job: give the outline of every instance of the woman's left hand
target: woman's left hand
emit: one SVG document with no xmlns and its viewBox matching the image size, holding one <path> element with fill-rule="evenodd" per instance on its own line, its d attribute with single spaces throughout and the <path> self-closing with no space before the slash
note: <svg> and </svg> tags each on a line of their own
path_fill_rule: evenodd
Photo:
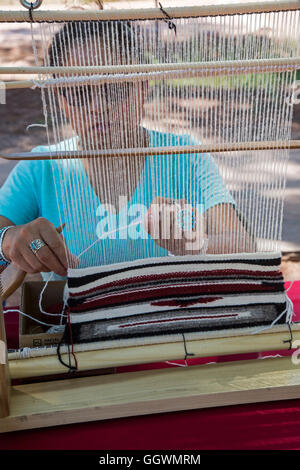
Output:
<svg viewBox="0 0 300 470">
<path fill-rule="evenodd" d="M 155 241 L 159 245 L 174 255 L 197 254 L 201 253 L 203 249 L 205 241 L 207 237 L 204 230 L 204 217 L 194 208 L 184 200 L 176 200 L 168 198 L 156 197 L 152 201 L 144 221 L 144 228 Z"/>
</svg>

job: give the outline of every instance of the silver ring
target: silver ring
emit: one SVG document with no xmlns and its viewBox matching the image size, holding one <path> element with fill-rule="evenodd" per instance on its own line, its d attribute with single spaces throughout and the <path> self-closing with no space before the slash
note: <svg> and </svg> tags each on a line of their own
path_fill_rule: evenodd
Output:
<svg viewBox="0 0 300 470">
<path fill-rule="evenodd" d="M 46 245 L 44 241 L 40 239 L 34 239 L 30 244 L 30 248 L 33 253 L 36 254 L 39 249 Z"/>
</svg>

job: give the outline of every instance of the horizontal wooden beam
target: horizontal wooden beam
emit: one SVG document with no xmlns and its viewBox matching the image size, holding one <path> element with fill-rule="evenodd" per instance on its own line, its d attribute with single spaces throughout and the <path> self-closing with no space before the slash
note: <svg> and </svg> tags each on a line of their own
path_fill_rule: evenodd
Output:
<svg viewBox="0 0 300 470">
<path fill-rule="evenodd" d="M 98 66 L 32 66 L 4 66 L 0 67 L 0 75 L 5 74 L 40 74 L 82 74 L 115 74 L 148 73 L 171 71 L 180 71 L 188 69 L 190 72 L 195 71 L 207 71 L 211 70 L 216 73 L 224 68 L 230 68 L 234 69 L 249 68 L 267 69 L 270 67 L 300 67 L 300 57 L 283 57 L 279 58 L 239 60 L 215 61 L 170 63 L 133 64 Z M 67 78 L 63 76 L 62 80 Z M 74 80 L 74 77 L 69 78 Z"/>
<path fill-rule="evenodd" d="M 79 371 L 139 364 L 184 359 L 186 350 L 195 357 L 207 357 L 219 355 L 246 353 L 288 349 L 291 334 L 287 325 L 279 325 L 270 329 L 266 329 L 259 332 L 259 327 L 253 329 L 257 334 L 242 334 L 231 336 L 218 332 L 215 337 L 206 337 L 196 340 L 186 339 L 186 349 L 183 342 L 164 343 L 112 348 L 107 349 L 101 348 L 89 351 L 76 351 Z M 66 368 L 57 360 L 56 348 L 52 348 L 52 355 L 22 359 L 16 359 L 18 353 L 9 353 L 9 366 L 11 379 L 22 379 L 62 373 L 66 373 Z M 292 324 L 293 341 L 300 340 L 300 323 Z M 62 354 L 63 359 L 67 362 L 67 354 Z"/>
<path fill-rule="evenodd" d="M 251 142 L 233 143 L 211 144 L 207 144 L 191 146 L 165 147 L 134 148 L 128 149 L 114 149 L 100 150 L 45 152 L 34 152 L 14 153 L 10 154 L 0 153 L 0 158 L 8 160 L 38 160 L 61 159 L 77 159 L 113 157 L 132 157 L 137 156 L 142 157 L 153 156 L 179 155 L 201 153 L 221 153 L 226 152 L 271 150 L 300 149 L 300 140 L 292 140 L 290 141 L 265 141 Z"/>
<path fill-rule="evenodd" d="M 18 80 L 4 82 L 5 89 L 9 90 L 13 89 L 28 88 L 43 88 L 73 86 L 82 84 L 97 85 L 102 85 L 105 83 L 114 83 L 131 82 L 155 80 L 169 80 L 187 78 L 193 78 L 244 75 L 258 73 L 277 73 L 289 71 L 294 71 L 300 68 L 300 57 L 293 58 L 263 59 L 254 60 L 209 62 L 156 64 L 122 65 L 114 66 L 51 67 L 0 67 L 0 75 L 3 74 L 7 75 L 12 74 L 16 75 L 21 74 L 33 75 L 34 74 L 58 74 L 65 75 L 57 78 Z M 69 73 L 72 76 L 64 76 Z"/>
<path fill-rule="evenodd" d="M 0 419 L 0 432 L 8 432 L 66 424 L 168 412 L 241 404 L 300 398 L 300 367 L 293 364 L 290 357 L 282 358 L 222 363 L 198 366 L 168 368 L 91 377 L 21 385 L 12 387 L 10 416 Z"/>
<path fill-rule="evenodd" d="M 238 3 L 214 5 L 202 5 L 183 7 L 165 7 L 164 9 L 171 18 L 188 18 L 229 15 L 253 13 L 263 13 L 283 11 L 291 11 L 300 9 L 299 1 L 282 0 L 264 2 L 260 1 L 245 3 Z M 147 8 L 145 9 L 91 10 L 71 10 L 67 11 L 63 10 L 44 11 L 40 10 L 33 11 L 32 15 L 35 22 L 56 21 L 54 22 L 71 21 L 97 21 L 120 20 L 136 20 L 167 19 L 165 14 L 160 8 Z M 0 11 L 0 22 L 31 22 L 28 10 L 24 10 L 18 11 Z"/>
</svg>

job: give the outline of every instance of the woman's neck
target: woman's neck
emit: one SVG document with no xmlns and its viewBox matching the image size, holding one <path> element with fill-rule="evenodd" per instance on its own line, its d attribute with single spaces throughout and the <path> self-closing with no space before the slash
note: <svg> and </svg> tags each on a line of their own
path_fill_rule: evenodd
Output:
<svg viewBox="0 0 300 470">
<path fill-rule="evenodd" d="M 129 200 L 132 196 L 137 186 L 144 167 L 145 157 L 138 157 L 134 155 L 127 157 L 94 157 L 82 160 L 83 165 L 93 189 L 101 203 L 106 204 L 111 204 L 119 208 L 120 196 L 122 196 L 124 201 Z M 141 128 L 141 141 L 137 147 L 149 147 L 149 133 L 145 128 Z"/>
<path fill-rule="evenodd" d="M 131 149 L 140 148 L 144 148 L 149 146 L 149 131 L 143 127 L 139 127 L 136 129 L 130 129 L 122 135 L 119 132 L 114 134 L 112 130 L 109 135 L 104 138 L 98 140 L 94 138 L 92 143 L 90 137 L 78 137 L 77 148 L 79 150 L 93 150 L 114 149 L 122 149 L 126 148 Z M 126 135 L 126 138 L 123 136 Z"/>
</svg>

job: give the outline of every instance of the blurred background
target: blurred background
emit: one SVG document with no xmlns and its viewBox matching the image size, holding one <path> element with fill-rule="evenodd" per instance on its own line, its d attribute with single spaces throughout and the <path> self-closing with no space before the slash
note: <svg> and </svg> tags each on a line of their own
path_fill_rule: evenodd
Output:
<svg viewBox="0 0 300 470">
<path fill-rule="evenodd" d="M 32 128 L 26 131 L 26 127 L 31 124 L 44 124 L 40 91 L 26 90 L 12 90 L 7 92 L 6 105 L 0 105 L 0 146 L 1 152 L 10 152 L 29 151 L 35 146 L 47 143 L 46 130 L 40 127 Z M 283 261 L 283 270 L 286 280 L 293 280 L 300 279 L 300 150 L 290 151 L 290 157 L 287 178 L 287 187 L 284 214 L 282 249 L 284 254 Z M 26 24 L 10 23 L 12 24 L 0 24 L 0 66 L 12 65 L 17 66 L 34 65 L 30 29 Z M 76 0 L 72 1 L 64 0 L 44 0 L 41 9 L 61 9 L 80 8 L 84 9 L 91 8 L 95 9 L 100 7 L 117 9 L 122 8 L 146 8 L 158 6 L 158 0 L 133 0 L 129 1 L 111 0 Z M 294 110 L 291 139 L 300 139 L 300 105 L 295 105 Z M 0 186 L 4 182 L 15 163 L 0 159 Z M 196 5 L 197 0 L 162 0 L 163 7 Z M 0 0 L 0 10 L 18 10 L 22 8 L 18 0 Z M 201 0 L 201 4 L 225 4 L 225 0 Z M 4 80 L 20 79 L 20 77 L 4 76 Z M 244 0 L 238 0 L 239 4 Z"/>
</svg>

